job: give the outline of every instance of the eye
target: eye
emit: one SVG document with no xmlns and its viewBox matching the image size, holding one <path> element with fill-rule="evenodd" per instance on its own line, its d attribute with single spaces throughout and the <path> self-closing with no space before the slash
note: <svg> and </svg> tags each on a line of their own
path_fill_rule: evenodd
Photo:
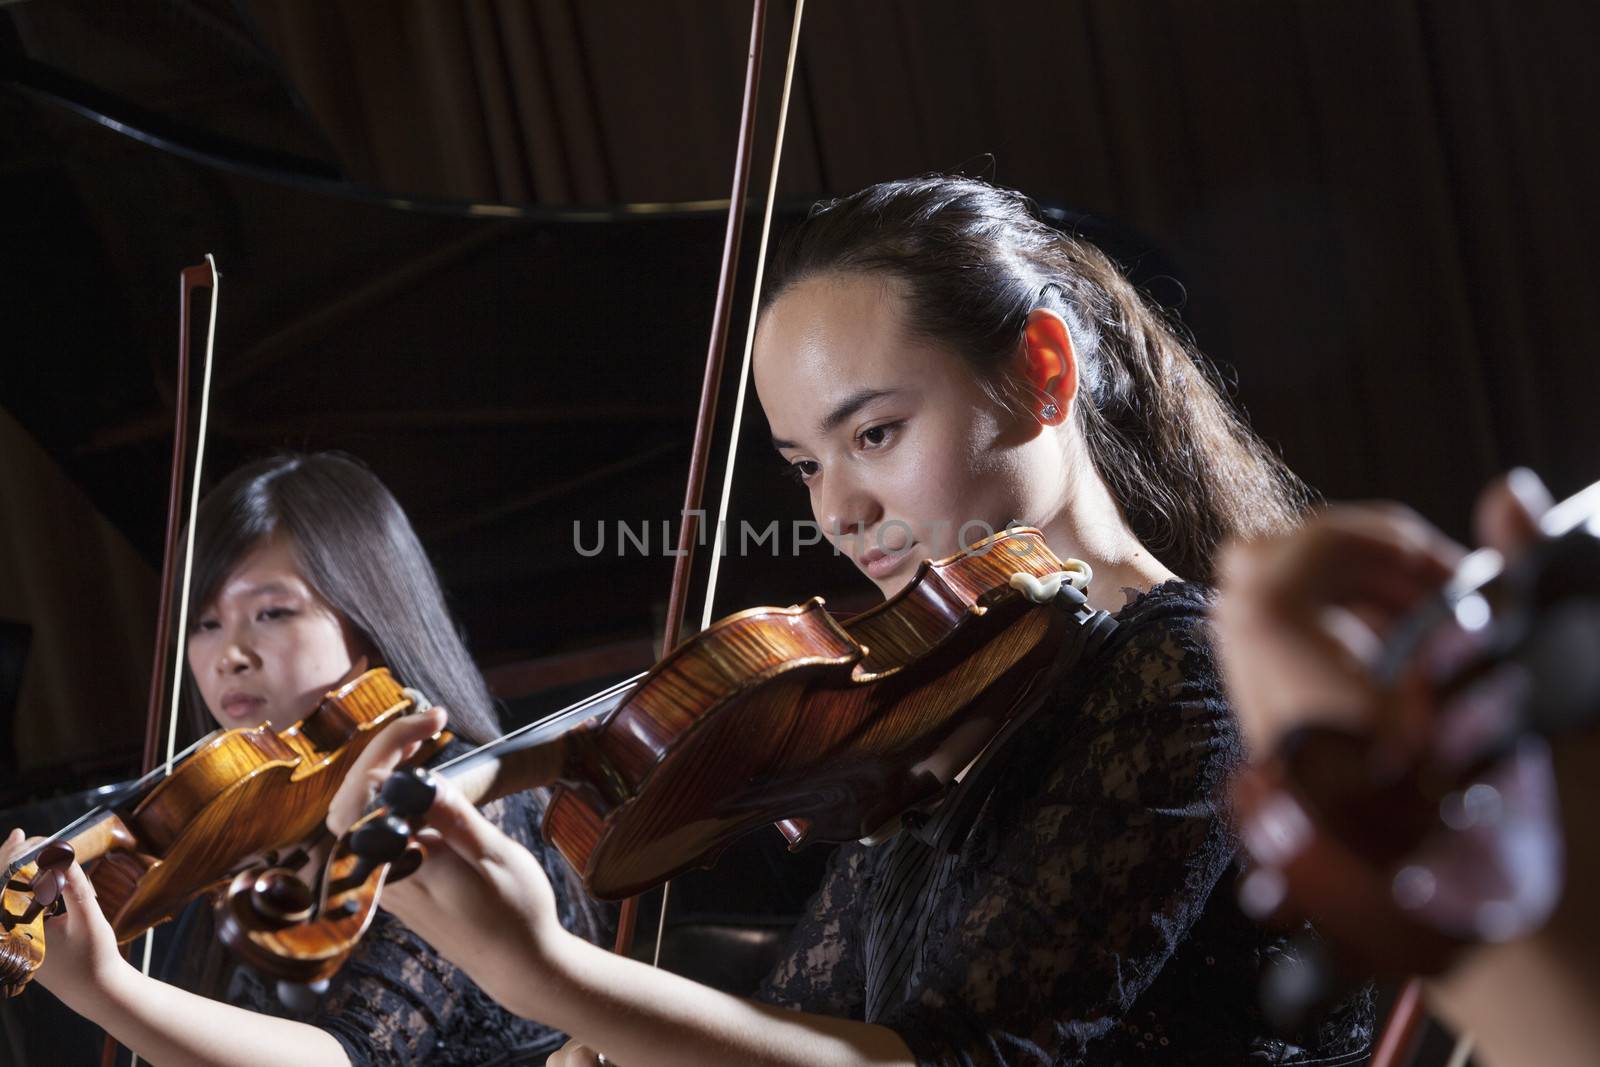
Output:
<svg viewBox="0 0 1600 1067">
<path fill-rule="evenodd" d="M 274 621 L 289 617 L 295 614 L 293 610 L 285 607 L 270 607 L 260 610 L 257 614 L 257 621 Z"/>
<path fill-rule="evenodd" d="M 785 465 L 786 469 L 785 473 L 792 479 L 801 484 L 806 484 L 819 472 L 820 468 L 816 461 L 808 460 L 799 460 Z"/>
<path fill-rule="evenodd" d="M 202 617 L 191 624 L 191 633 L 212 632 L 220 629 L 220 623 L 215 617 Z"/>
<path fill-rule="evenodd" d="M 897 420 L 868 427 L 859 432 L 856 439 L 859 446 L 865 448 L 878 448 L 886 446 L 893 439 L 903 425 L 903 420 Z"/>
</svg>

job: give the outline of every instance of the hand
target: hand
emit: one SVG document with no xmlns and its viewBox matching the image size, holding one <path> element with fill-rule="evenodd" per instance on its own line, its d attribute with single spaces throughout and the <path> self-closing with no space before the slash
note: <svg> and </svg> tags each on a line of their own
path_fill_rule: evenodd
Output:
<svg viewBox="0 0 1600 1067">
<path fill-rule="evenodd" d="M 1427 729 L 1428 700 L 1415 689 L 1389 709 L 1394 717 L 1386 721 L 1380 715 L 1371 669 L 1394 625 L 1441 587 L 1465 552 L 1409 509 L 1389 504 L 1332 507 L 1293 533 L 1230 546 L 1223 552 L 1219 602 L 1214 616 L 1219 638 L 1219 651 L 1234 707 L 1253 752 L 1269 752 L 1287 729 L 1315 721 L 1365 724 L 1399 737 L 1414 737 Z M 1549 493 L 1531 471 L 1515 470 L 1490 485 L 1478 499 L 1474 526 L 1479 542 L 1513 558 L 1538 536 L 1537 519 L 1551 504 Z"/>
<path fill-rule="evenodd" d="M 550 947 L 566 934 L 560 923 L 554 894 L 543 868 L 525 848 L 508 838 L 474 808 L 448 780 L 437 778 L 438 794 L 417 837 L 429 857 L 414 875 L 385 887 L 379 903 L 466 972 L 491 996 L 513 1010 L 528 1002 L 541 976 L 547 973 Z M 393 724 L 377 737 L 352 767 L 329 809 L 328 828 L 339 835 L 358 819 L 388 775 L 446 723 L 443 711 L 436 708 Z"/>
<path fill-rule="evenodd" d="M 1316 721 L 1401 729 L 1408 724 L 1374 723 L 1379 701 L 1371 670 L 1391 628 L 1445 581 L 1465 552 L 1412 512 L 1396 505 L 1346 505 L 1325 511 L 1291 533 L 1228 547 L 1223 554 L 1219 595 L 1213 618 L 1230 698 L 1252 753 L 1269 753 L 1289 729 Z"/>
<path fill-rule="evenodd" d="M 607 1067 L 610 1061 L 594 1050 L 573 1038 L 547 1060 L 546 1067 Z"/>
<path fill-rule="evenodd" d="M 64 914 L 44 920 L 46 954 L 35 979 L 76 1010 L 96 997 L 102 996 L 129 967 L 119 951 L 114 932 L 99 906 L 93 885 L 75 860 L 67 870 L 62 892 Z M 0 847 L 0 864 L 6 864 L 34 843 L 24 839 L 21 830 L 15 830 Z"/>
<path fill-rule="evenodd" d="M 445 728 L 448 716 L 443 708 L 435 707 L 394 721 L 373 738 L 351 766 L 330 804 L 326 820 L 327 829 L 336 837 L 342 836 L 366 811 L 384 782 L 402 763 L 414 756 L 424 742 Z"/>
<path fill-rule="evenodd" d="M 437 779 L 438 793 L 417 839 L 427 851 L 427 858 L 415 874 L 386 889 L 381 904 L 470 975 L 492 997 L 515 1012 L 526 1015 L 542 998 L 539 992 L 542 982 L 549 979 L 557 945 L 569 936 L 560 923 L 554 891 L 541 865 L 529 852 L 490 823 L 448 780 Z"/>
<path fill-rule="evenodd" d="M 0 867 L 7 867 L 14 858 L 20 855 L 39 839 L 27 839 L 22 830 L 18 828 L 13 830 L 0 844 Z"/>
</svg>

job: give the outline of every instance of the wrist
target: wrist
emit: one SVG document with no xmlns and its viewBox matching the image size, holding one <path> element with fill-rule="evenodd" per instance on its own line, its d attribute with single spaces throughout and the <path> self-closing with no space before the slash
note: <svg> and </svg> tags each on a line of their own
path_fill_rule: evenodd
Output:
<svg viewBox="0 0 1600 1067">
<path fill-rule="evenodd" d="M 571 997 L 579 985 L 578 978 L 584 973 L 584 960 L 593 953 L 605 951 L 566 930 L 557 923 L 555 929 L 532 938 L 528 969 L 517 977 L 515 1003 L 506 1003 L 516 1014 L 550 1024 L 553 1016 L 562 1015 L 562 1007 Z"/>
<path fill-rule="evenodd" d="M 49 990 L 75 1012 L 104 1026 L 107 1018 L 127 1010 L 136 1000 L 141 982 L 150 981 L 147 977 L 119 954 L 112 954 L 110 958 L 92 965 L 83 973 L 59 980 L 44 982 Z"/>
</svg>

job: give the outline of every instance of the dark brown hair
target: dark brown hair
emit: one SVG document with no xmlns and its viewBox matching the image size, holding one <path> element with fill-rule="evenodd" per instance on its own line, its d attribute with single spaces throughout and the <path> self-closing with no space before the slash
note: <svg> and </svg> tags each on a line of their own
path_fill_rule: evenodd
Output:
<svg viewBox="0 0 1600 1067">
<path fill-rule="evenodd" d="M 1215 552 L 1224 538 L 1280 531 L 1293 525 L 1311 498 L 1303 483 L 1252 433 L 1222 394 L 1217 373 L 1186 337 L 1140 294 L 1097 247 L 1052 228 L 1028 197 L 974 179 L 933 175 L 882 184 L 819 206 L 790 233 L 769 267 L 763 308 L 805 278 L 832 272 L 882 273 L 898 281 L 909 328 L 965 358 L 992 395 L 1004 404 L 1038 403 L 1008 369 L 1020 347 L 1028 314 L 1040 306 L 1059 312 L 1068 325 L 1080 367 L 1077 417 L 1091 459 L 1136 536 L 1176 573 L 1194 580 L 1212 581 Z"/>
<path fill-rule="evenodd" d="M 197 512 L 190 620 L 215 598 L 226 578 L 253 549 L 272 536 L 286 536 L 305 578 L 323 599 L 347 619 L 402 684 L 413 687 L 448 710 L 452 730 L 471 741 L 484 742 L 501 732 L 487 688 L 450 616 L 437 576 L 404 511 L 383 483 L 356 459 L 338 453 L 284 454 L 238 468 L 206 495 Z M 188 687 L 190 723 L 204 733 L 213 726 L 191 678 Z"/>
</svg>

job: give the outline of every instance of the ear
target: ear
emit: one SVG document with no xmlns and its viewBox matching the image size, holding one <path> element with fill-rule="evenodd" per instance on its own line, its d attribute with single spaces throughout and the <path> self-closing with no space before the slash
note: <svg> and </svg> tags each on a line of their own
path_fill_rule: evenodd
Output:
<svg viewBox="0 0 1600 1067">
<path fill-rule="evenodd" d="M 1039 398 L 1039 407 L 1032 413 L 1044 425 L 1060 425 L 1068 418 L 1077 391 L 1078 377 L 1075 353 L 1066 323 L 1060 315 L 1049 309 L 1037 308 L 1029 313 L 1024 330 L 1022 358 L 1022 374 Z"/>
</svg>

